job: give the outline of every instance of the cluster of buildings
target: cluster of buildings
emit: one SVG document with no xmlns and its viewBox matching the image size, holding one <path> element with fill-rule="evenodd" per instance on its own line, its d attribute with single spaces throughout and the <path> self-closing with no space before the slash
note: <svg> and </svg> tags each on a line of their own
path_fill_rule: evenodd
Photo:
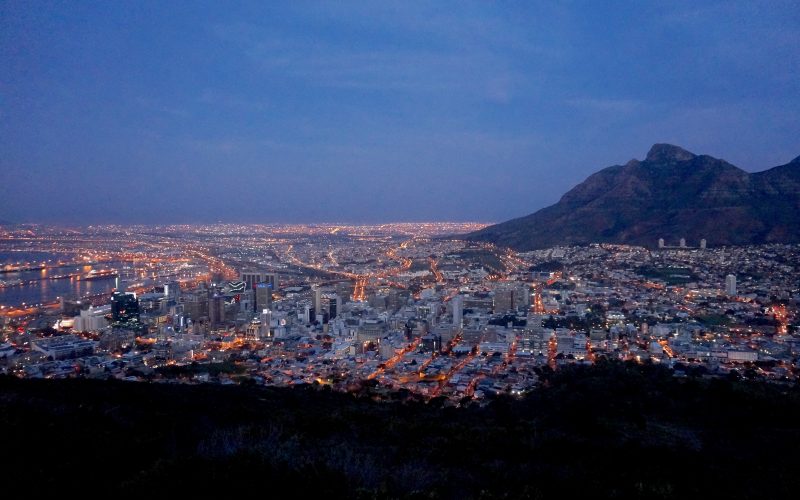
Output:
<svg viewBox="0 0 800 500">
<path fill-rule="evenodd" d="M 0 371 L 27 377 L 79 376 L 189 383 L 205 382 L 236 383 L 247 380 L 270 385 L 322 384 L 337 390 L 442 397 L 454 402 L 500 394 L 522 394 L 536 386 L 541 370 L 576 363 L 592 363 L 601 358 L 668 364 L 678 376 L 692 372 L 714 377 L 731 373 L 790 381 L 797 376 L 800 339 L 796 325 L 800 286 L 800 247 L 785 245 L 713 248 L 659 245 L 657 250 L 617 245 L 554 248 L 518 254 L 488 245 L 418 236 L 395 238 L 364 236 L 336 241 L 327 236 L 319 248 L 304 244 L 302 251 L 282 241 L 254 258 L 252 248 L 224 261 L 227 268 L 238 268 L 238 276 L 189 284 L 165 280 L 142 293 L 115 291 L 108 303 L 95 306 L 67 300 L 46 329 L 25 329 L 4 317 Z"/>
</svg>

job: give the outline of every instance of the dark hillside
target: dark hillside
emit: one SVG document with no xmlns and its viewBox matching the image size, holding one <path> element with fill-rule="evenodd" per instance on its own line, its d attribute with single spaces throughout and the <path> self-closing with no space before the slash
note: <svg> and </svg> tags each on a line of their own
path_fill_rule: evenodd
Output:
<svg viewBox="0 0 800 500">
<path fill-rule="evenodd" d="M 597 366 L 544 374 L 545 386 L 522 400 L 500 399 L 485 407 L 441 408 L 438 402 L 377 402 L 369 398 L 317 389 L 167 385 L 79 380 L 36 380 L 0 379 L 0 423 L 3 430 L 2 469 L 8 487 L 36 494 L 75 492 L 94 495 L 237 494 L 259 491 L 268 496 L 285 490 L 302 497 L 549 498 L 588 494 L 595 498 L 792 498 L 799 488 L 800 394 L 796 388 L 735 380 L 677 379 L 660 367 L 601 362 Z"/>
</svg>

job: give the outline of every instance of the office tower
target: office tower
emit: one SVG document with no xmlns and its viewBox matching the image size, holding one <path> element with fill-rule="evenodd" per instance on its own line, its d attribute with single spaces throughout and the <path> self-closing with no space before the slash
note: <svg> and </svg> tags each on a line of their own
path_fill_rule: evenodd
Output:
<svg viewBox="0 0 800 500">
<path fill-rule="evenodd" d="M 199 289 L 193 292 L 183 295 L 182 299 L 185 314 L 195 322 L 199 321 L 202 317 L 207 317 L 209 312 L 209 300 L 208 291 L 203 289 Z"/>
<path fill-rule="evenodd" d="M 111 298 L 111 310 L 114 322 L 122 322 L 139 321 L 139 304 L 135 293 L 129 292 L 115 292 Z"/>
<path fill-rule="evenodd" d="M 271 309 L 272 305 L 272 293 L 273 291 L 272 284 L 268 282 L 260 282 L 255 285 L 255 297 L 254 312 L 258 312 L 267 309 Z"/>
<path fill-rule="evenodd" d="M 328 319 L 329 321 L 333 319 L 338 315 L 339 307 L 339 296 L 335 293 L 328 293 L 323 295 L 323 302 L 325 309 L 328 314 Z"/>
<path fill-rule="evenodd" d="M 262 336 L 262 325 L 261 321 L 257 319 L 253 319 L 248 325 L 245 330 L 244 338 L 248 341 L 259 341 Z"/>
<path fill-rule="evenodd" d="M 727 295 L 733 296 L 737 295 L 737 291 L 736 276 L 732 274 L 726 275 L 725 284 L 725 290 Z"/>
<path fill-rule="evenodd" d="M 393 312 L 396 312 L 405 302 L 403 295 L 401 295 L 400 291 L 396 289 L 391 289 L 388 294 L 387 299 L 387 308 Z"/>
<path fill-rule="evenodd" d="M 247 290 L 238 294 L 239 300 L 240 311 L 247 312 L 251 312 L 256 311 L 255 302 L 255 290 Z"/>
<path fill-rule="evenodd" d="M 353 293 L 353 282 L 348 280 L 343 282 L 337 283 L 335 288 L 341 304 L 344 304 L 348 302 Z"/>
<path fill-rule="evenodd" d="M 685 248 L 686 246 L 686 242 L 685 238 L 681 238 L 679 244 L 679 245 L 681 248 Z"/>
<path fill-rule="evenodd" d="M 260 338 L 272 337 L 271 332 L 272 315 L 272 311 L 268 309 L 264 309 L 261 313 L 260 321 L 261 327 L 261 333 Z"/>
<path fill-rule="evenodd" d="M 320 314 L 322 311 L 322 290 L 319 285 L 312 285 L 311 289 L 313 297 L 312 298 L 313 302 L 312 303 L 313 309 L 315 314 Z"/>
<path fill-rule="evenodd" d="M 312 323 L 313 319 L 313 307 L 314 306 L 306 304 L 303 309 L 302 318 L 301 318 L 305 324 L 309 324 Z"/>
<path fill-rule="evenodd" d="M 707 243 L 706 239 L 701 239 L 700 242 L 700 248 L 702 249 L 706 249 L 707 245 Z"/>
<path fill-rule="evenodd" d="M 453 311 L 453 325 L 457 328 L 461 328 L 463 323 L 463 296 L 457 295 L 452 299 L 451 303 Z"/>
<path fill-rule="evenodd" d="M 369 295 L 368 300 L 368 304 L 372 307 L 382 311 L 386 309 L 388 304 L 388 296 L 383 294 L 377 293 L 373 295 Z"/>
<path fill-rule="evenodd" d="M 514 289 L 509 287 L 497 288 L 494 292 L 493 309 L 495 314 L 507 312 L 515 309 L 514 296 Z"/>
<path fill-rule="evenodd" d="M 240 278 L 246 285 L 246 289 L 253 291 L 258 283 L 269 283 L 274 291 L 279 288 L 279 274 L 256 271 L 242 271 L 240 274 Z"/>
<path fill-rule="evenodd" d="M 665 242 L 663 238 L 659 238 L 658 241 L 658 248 L 664 248 L 665 244 Z"/>
<path fill-rule="evenodd" d="M 514 299 L 514 308 L 519 311 L 523 311 L 528 309 L 531 304 L 530 299 L 530 294 L 531 290 L 529 285 L 525 284 L 521 284 L 515 288 Z"/>
<path fill-rule="evenodd" d="M 179 282 L 175 281 L 171 281 L 164 284 L 164 293 L 167 297 L 169 299 L 173 301 L 177 301 L 179 299 L 181 290 Z"/>
<path fill-rule="evenodd" d="M 209 301 L 209 319 L 212 326 L 217 326 L 225 321 L 225 302 L 224 297 L 216 293 Z"/>
</svg>

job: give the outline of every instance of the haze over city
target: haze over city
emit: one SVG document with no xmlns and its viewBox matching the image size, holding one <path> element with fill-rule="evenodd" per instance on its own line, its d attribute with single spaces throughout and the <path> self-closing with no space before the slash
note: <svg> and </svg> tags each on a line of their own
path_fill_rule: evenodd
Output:
<svg viewBox="0 0 800 500">
<path fill-rule="evenodd" d="M 643 157 L 653 142 L 668 142 L 724 159 L 751 172 L 788 162 L 798 154 L 800 98 L 800 10 L 795 2 L 694 2 L 524 2 L 236 3 L 165 2 L 61 3 L 3 2 L 0 12 L 0 218 L 14 222 L 86 223 L 288 222 L 433 220 L 498 221 L 530 213 L 554 202 L 571 187 L 601 168 Z"/>
</svg>

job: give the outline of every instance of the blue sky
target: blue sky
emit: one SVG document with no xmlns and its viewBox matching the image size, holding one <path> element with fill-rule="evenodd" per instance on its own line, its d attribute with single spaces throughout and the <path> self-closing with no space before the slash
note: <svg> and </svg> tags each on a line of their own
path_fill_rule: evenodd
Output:
<svg viewBox="0 0 800 500">
<path fill-rule="evenodd" d="M 800 2 L 783 2 L 301 2 L 22 2 L 0 1 L 0 219 L 72 224 L 121 223 L 460 220 L 498 221 L 524 215 L 557 201 L 564 192 L 598 169 L 644 156 L 653 142 L 668 142 L 721 158 L 752 172 L 787 162 L 800 153 Z"/>
</svg>

